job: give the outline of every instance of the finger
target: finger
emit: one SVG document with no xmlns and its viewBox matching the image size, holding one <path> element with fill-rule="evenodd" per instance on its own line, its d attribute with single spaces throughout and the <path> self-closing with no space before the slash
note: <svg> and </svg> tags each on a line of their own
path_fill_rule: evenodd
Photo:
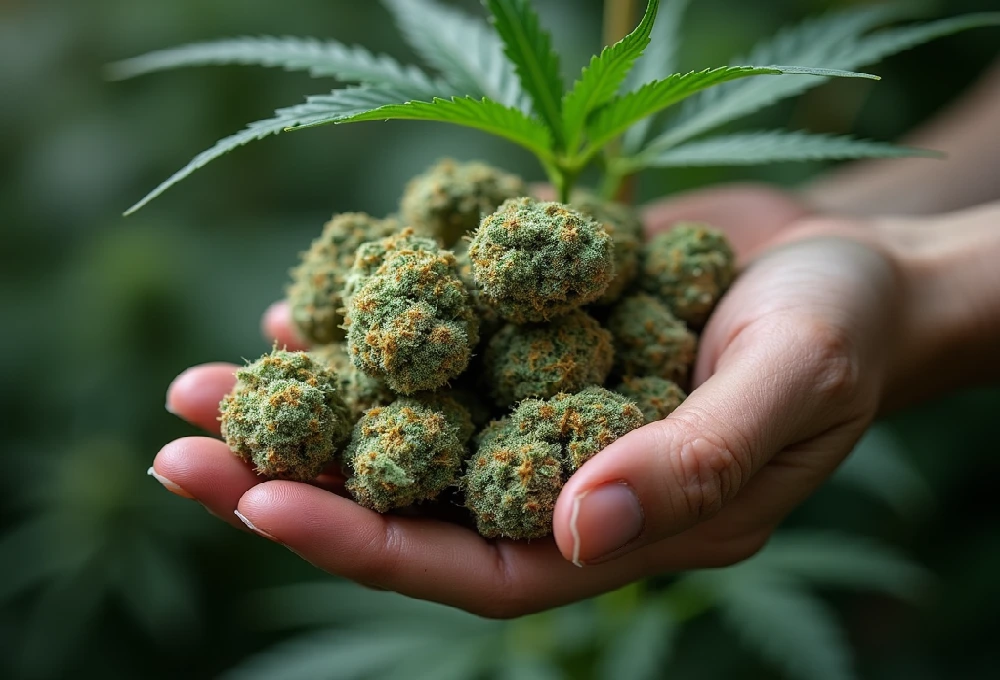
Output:
<svg viewBox="0 0 1000 680">
<path fill-rule="evenodd" d="M 501 618 L 525 614 L 560 605 L 616 588 L 647 573 L 651 564 L 641 557 L 608 569 L 580 570 L 564 561 L 550 538 L 525 543 L 502 540 L 491 542 L 458 525 L 424 518 L 377 514 L 351 501 L 307 485 L 274 481 L 254 487 L 241 499 L 238 509 L 259 533 L 289 548 L 319 568 L 362 583 L 461 608 L 485 616 Z"/>
<path fill-rule="evenodd" d="M 788 225 L 809 214 L 807 208 L 784 193 L 764 185 L 743 184 L 697 191 L 666 199 L 650 204 L 644 208 L 643 213 L 647 231 L 651 235 L 668 229 L 678 222 L 695 221 L 706 223 L 725 232 L 740 258 L 744 259 Z"/>
<path fill-rule="evenodd" d="M 830 405 L 848 400 L 854 369 L 834 335 L 808 337 L 800 328 L 767 319 L 757 328 L 748 329 L 733 340 L 713 374 L 667 419 L 645 426 L 616 441 L 582 467 L 565 485 L 556 507 L 553 532 L 565 558 L 589 564 L 673 536 L 717 514 L 779 450 L 833 426 L 848 416 Z"/>
<path fill-rule="evenodd" d="M 308 349 L 309 345 L 299 337 L 291 318 L 290 308 L 287 301 L 280 301 L 271 305 L 265 312 L 262 319 L 262 332 L 267 339 L 272 340 L 279 346 L 294 351 Z"/>
<path fill-rule="evenodd" d="M 190 368 L 179 375 L 168 388 L 166 407 L 168 411 L 209 432 L 218 435 L 220 431 L 219 414 L 219 404 L 223 397 L 231 391 L 236 382 L 235 373 L 237 366 L 226 363 L 210 363 Z"/>
<path fill-rule="evenodd" d="M 228 523 L 241 529 L 246 528 L 234 513 L 240 499 L 248 490 L 262 481 L 251 469 L 233 454 L 225 443 L 208 437 L 189 437 L 176 440 L 165 446 L 156 456 L 152 467 L 157 479 L 176 494 L 178 489 L 184 494 L 199 501 L 211 512 Z"/>
</svg>

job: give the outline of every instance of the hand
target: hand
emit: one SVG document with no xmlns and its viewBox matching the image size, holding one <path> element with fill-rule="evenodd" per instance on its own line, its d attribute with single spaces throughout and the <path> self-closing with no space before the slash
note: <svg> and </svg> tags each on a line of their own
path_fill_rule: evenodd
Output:
<svg viewBox="0 0 1000 680">
<path fill-rule="evenodd" d="M 158 454 L 153 469 L 170 490 L 195 498 L 234 526 L 248 526 L 329 572 L 369 585 L 444 603 L 496 618 L 522 615 L 595 595 L 658 572 L 727 565 L 742 560 L 761 548 L 778 522 L 823 482 L 853 446 L 878 410 L 897 336 L 897 310 L 905 303 L 896 266 L 871 230 L 855 222 L 811 219 L 797 203 L 775 192 L 748 186 L 700 193 L 652 208 L 646 218 L 654 230 L 681 219 L 703 219 L 727 230 L 747 267 L 705 328 L 691 396 L 670 418 L 627 434 L 582 467 L 565 486 L 554 517 L 555 539 L 523 542 L 485 540 L 467 528 L 426 518 L 375 514 L 331 490 L 316 485 L 260 479 L 216 438 L 192 437 L 170 443 Z M 187 370 L 169 388 L 170 410 L 217 435 L 217 403 L 233 384 L 232 365 L 208 365 Z M 297 347 L 284 304 L 278 304 L 265 315 L 265 330 L 281 344 Z"/>
</svg>

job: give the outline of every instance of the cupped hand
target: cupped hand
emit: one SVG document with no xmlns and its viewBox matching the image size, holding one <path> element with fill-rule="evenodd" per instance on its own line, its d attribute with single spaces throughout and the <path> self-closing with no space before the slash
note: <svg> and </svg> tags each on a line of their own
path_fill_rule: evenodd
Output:
<svg viewBox="0 0 1000 680">
<path fill-rule="evenodd" d="M 170 443 L 157 455 L 153 471 L 171 490 L 195 498 L 215 514 L 285 546 L 321 569 L 365 584 L 451 605 L 490 617 L 517 616 L 579 600 L 659 572 L 728 565 L 750 556 L 764 545 L 776 525 L 823 482 L 850 451 L 878 410 L 896 337 L 896 311 L 903 302 L 897 268 L 865 224 L 808 216 L 802 206 L 774 191 L 748 186 L 702 192 L 651 207 L 646 216 L 650 230 L 662 229 L 679 220 L 702 219 L 727 231 L 746 267 L 715 312 L 703 334 L 692 394 L 670 417 L 627 434 L 586 463 L 565 485 L 554 513 L 554 538 L 527 542 L 483 539 L 466 527 L 423 517 L 377 514 L 338 494 L 336 487 L 260 479 L 216 437 L 192 437 Z M 216 436 L 218 401 L 234 385 L 233 366 L 216 364 L 189 369 L 173 382 L 168 394 L 168 408 Z M 265 333 L 290 347 L 301 347 L 290 327 L 287 307 L 279 303 L 264 316 Z"/>
</svg>

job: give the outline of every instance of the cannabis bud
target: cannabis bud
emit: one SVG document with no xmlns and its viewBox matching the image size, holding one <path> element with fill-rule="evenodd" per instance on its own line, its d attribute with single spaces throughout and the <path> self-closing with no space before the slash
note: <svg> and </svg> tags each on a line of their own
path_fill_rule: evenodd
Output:
<svg viewBox="0 0 1000 680">
<path fill-rule="evenodd" d="M 668 231 L 657 235 L 645 247 L 641 284 L 646 291 L 658 296 L 670 309 L 676 317 L 697 328 L 702 327 L 716 304 L 735 277 L 735 255 L 723 232 L 698 223 L 678 223 Z"/>
<path fill-rule="evenodd" d="M 286 291 L 293 322 L 304 338 L 318 344 L 327 344 L 343 338 L 341 309 L 343 305 L 342 296 L 347 274 L 351 269 L 357 248 L 365 242 L 386 237 L 401 227 L 392 219 L 380 220 L 363 213 L 343 213 L 335 216 L 325 224 L 321 235 L 314 240 L 309 250 L 301 254 L 301 263 L 291 271 L 292 282 Z"/>
<path fill-rule="evenodd" d="M 607 321 L 607 327 L 614 339 L 616 374 L 624 376 L 655 376 L 680 383 L 686 384 L 690 368 L 695 361 L 697 346 L 697 337 L 654 296 L 643 294 L 636 294 L 621 299 L 612 309 Z"/>
<path fill-rule="evenodd" d="M 355 420 L 371 407 L 389 404 L 397 397 L 382 379 L 370 376 L 359 369 L 351 362 L 345 345 L 341 343 L 312 347 L 309 352 L 316 361 L 335 374 L 339 393 L 350 410 Z"/>
<path fill-rule="evenodd" d="M 335 375 L 304 352 L 276 350 L 236 372 L 237 382 L 232 392 L 224 397 L 220 405 L 222 434 L 231 450 L 244 460 L 253 463 L 258 473 L 265 476 L 304 481 L 312 480 L 333 460 L 348 440 L 353 420 L 345 403 L 337 391 Z"/>
<path fill-rule="evenodd" d="M 393 391 L 407 395 L 440 387 L 465 370 L 478 339 L 478 321 L 468 291 L 457 275 L 454 254 L 427 245 L 427 239 L 414 238 L 412 230 L 406 229 L 401 234 L 361 248 L 351 273 L 351 290 L 345 323 L 348 329 L 348 350 L 353 364 L 369 375 L 383 379 Z"/>
<path fill-rule="evenodd" d="M 654 376 L 646 377 L 627 377 L 613 390 L 636 404 L 642 412 L 647 423 L 658 421 L 665 418 L 678 408 L 687 396 L 684 392 L 675 382 Z"/>
<path fill-rule="evenodd" d="M 611 342 L 611 334 L 589 315 L 581 310 L 575 310 L 546 324 L 531 324 L 522 326 L 507 324 L 490 340 L 485 353 L 484 376 L 496 404 L 504 407 L 527 397 L 549 397 L 561 392 L 575 392 L 589 385 L 603 383 L 611 369 L 613 352 Z"/>
<path fill-rule="evenodd" d="M 454 402 L 442 409 L 440 403 L 411 398 L 400 398 L 387 406 L 371 408 L 356 424 L 345 457 L 352 474 L 345 488 L 360 505 L 381 512 L 434 498 L 447 487 L 455 483 L 465 452 L 463 436 L 472 429 L 467 413 L 461 416 L 457 410 L 462 408 Z M 468 424 L 468 430 L 463 430 L 463 421 Z"/>
<path fill-rule="evenodd" d="M 628 206 L 618 203 L 603 201 L 591 194 L 582 191 L 575 194 L 571 203 L 572 208 L 601 223 L 613 241 L 614 277 L 603 294 L 594 303 L 600 305 L 609 305 L 615 302 L 638 275 L 641 249 L 644 239 L 643 223 L 636 211 Z"/>
<path fill-rule="evenodd" d="M 555 502 L 565 480 L 585 462 L 618 438 L 644 424 L 643 414 L 636 405 L 623 396 L 599 387 L 589 387 L 575 394 L 561 393 L 548 400 L 529 399 L 522 401 L 510 416 L 489 425 L 479 436 L 479 448 L 468 464 L 462 482 L 466 496 L 466 504 L 475 516 L 479 533 L 487 537 L 501 536 L 518 539 L 542 537 L 550 533 Z"/>
<path fill-rule="evenodd" d="M 459 163 L 451 159 L 443 159 L 427 171 L 410 181 L 402 198 L 400 210 L 403 218 L 418 234 L 435 237 L 446 247 L 452 246 L 466 233 L 476 228 L 484 215 L 492 213 L 507 199 L 525 195 L 527 190 L 520 178 L 479 162 Z"/>
<path fill-rule="evenodd" d="M 615 274 L 611 238 L 600 223 L 562 204 L 535 201 L 529 197 L 505 201 L 496 212 L 484 218 L 472 239 L 469 251 L 475 278 L 487 303 L 494 307 L 502 317 L 515 323 L 547 321 L 597 299 L 604 293 Z"/>
</svg>

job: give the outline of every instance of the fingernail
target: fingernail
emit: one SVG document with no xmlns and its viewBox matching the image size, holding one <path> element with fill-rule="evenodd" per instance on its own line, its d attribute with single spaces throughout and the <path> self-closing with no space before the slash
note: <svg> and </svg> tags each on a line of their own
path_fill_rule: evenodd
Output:
<svg viewBox="0 0 1000 680">
<path fill-rule="evenodd" d="M 152 466 L 147 471 L 147 475 L 151 476 L 159 482 L 169 491 L 184 498 L 190 499 L 194 499 L 194 496 L 187 492 L 181 487 L 164 476 L 157 473 Z"/>
<path fill-rule="evenodd" d="M 638 498 L 632 489 L 624 483 L 609 483 L 581 493 L 574 498 L 569 526 L 573 542 L 572 563 L 579 567 L 598 562 L 614 553 L 639 536 L 643 528 L 644 518 Z"/>
<path fill-rule="evenodd" d="M 265 531 L 257 527 L 244 515 L 238 510 L 234 510 L 234 514 L 253 532 L 271 541 L 278 542 L 276 538 Z"/>
<path fill-rule="evenodd" d="M 165 410 L 172 415 L 177 415 L 175 410 L 172 408 L 171 403 L 170 395 L 173 390 L 188 374 L 189 370 L 183 371 L 174 378 L 168 386 L 165 404 Z"/>
<path fill-rule="evenodd" d="M 165 404 L 165 410 L 172 415 L 176 415 L 176 413 L 172 408 L 170 404 L 169 395 Z"/>
</svg>

